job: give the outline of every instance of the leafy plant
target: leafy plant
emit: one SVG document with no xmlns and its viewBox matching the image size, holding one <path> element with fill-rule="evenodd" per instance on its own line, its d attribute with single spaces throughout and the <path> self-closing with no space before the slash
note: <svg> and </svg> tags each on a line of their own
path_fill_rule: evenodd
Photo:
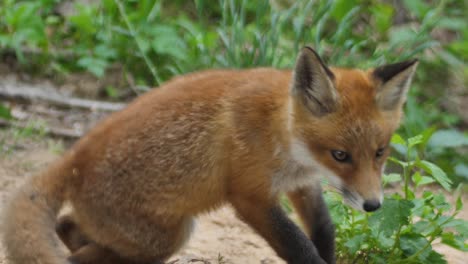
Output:
<svg viewBox="0 0 468 264">
<path fill-rule="evenodd" d="M 23 127 L 15 127 L 8 129 L 4 131 L 0 131 L 0 157 L 5 154 L 9 154 L 14 151 L 17 146 L 18 142 L 26 138 L 31 138 L 35 139 L 42 138 L 45 136 L 47 129 L 46 124 L 42 121 L 32 121 L 27 123 L 27 125 Z"/>
<path fill-rule="evenodd" d="M 365 214 L 358 212 L 343 204 L 337 194 L 328 192 L 325 197 L 329 205 L 332 217 L 337 226 L 337 248 L 339 256 L 343 263 L 446 263 L 443 256 L 432 248 L 437 239 L 442 243 L 462 251 L 468 251 L 468 245 L 466 241 L 468 237 L 468 221 L 456 218 L 463 206 L 460 193 L 456 200 L 455 208 L 447 201 L 445 194 L 429 187 L 434 184 L 438 184 L 448 191 L 452 191 L 452 183 L 444 171 L 435 164 L 423 158 L 425 149 L 431 137 L 432 131 L 426 131 L 424 133 L 405 140 L 396 134 L 392 139 L 392 144 L 398 148 L 403 149 L 405 153 L 404 159 L 389 158 L 389 162 L 395 163 L 402 168 L 402 174 L 392 173 L 384 176 L 383 180 L 385 184 L 401 182 L 401 189 L 390 195 L 386 195 L 382 209 L 372 214 Z M 461 193 L 461 185 L 456 192 Z"/>
<path fill-rule="evenodd" d="M 12 117 L 11 113 L 10 108 L 0 103 L 0 118 L 9 119 L 13 118 Z"/>
</svg>

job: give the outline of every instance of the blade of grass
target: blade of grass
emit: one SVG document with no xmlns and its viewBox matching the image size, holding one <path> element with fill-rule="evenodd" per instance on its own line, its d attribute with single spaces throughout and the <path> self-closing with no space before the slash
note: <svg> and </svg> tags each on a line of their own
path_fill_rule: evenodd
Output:
<svg viewBox="0 0 468 264">
<path fill-rule="evenodd" d="M 147 55 L 144 51 L 142 46 L 141 41 L 136 32 L 126 13 L 123 5 L 121 1 L 119 0 L 114 0 L 114 1 L 118 7 L 121 16 L 122 16 L 131 36 L 134 40 L 143 58 L 153 77 L 156 82 L 156 86 L 162 83 L 161 79 L 156 68 Z"/>
</svg>

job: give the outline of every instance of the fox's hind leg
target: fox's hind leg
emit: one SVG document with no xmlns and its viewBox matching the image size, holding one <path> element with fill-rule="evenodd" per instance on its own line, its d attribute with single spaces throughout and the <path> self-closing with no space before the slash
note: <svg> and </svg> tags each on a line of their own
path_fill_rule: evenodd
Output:
<svg viewBox="0 0 468 264">
<path fill-rule="evenodd" d="M 134 260 L 123 257 L 111 250 L 100 246 L 93 242 L 91 242 L 84 246 L 83 246 L 73 253 L 68 259 L 72 264 L 162 264 L 164 263 L 152 260 Z"/>
<path fill-rule="evenodd" d="M 103 247 L 90 240 L 82 231 L 73 214 L 69 214 L 60 217 L 56 226 L 56 230 L 59 237 L 71 252 L 71 256 L 67 259 L 73 264 L 148 264 L 159 264 L 164 262 L 155 262 L 154 260 L 148 261 L 137 261 L 125 258 L 111 250 Z"/>
<path fill-rule="evenodd" d="M 58 221 L 56 225 L 56 232 L 58 236 L 67 247 L 71 251 L 69 252 L 73 253 L 78 250 L 82 247 L 90 243 L 89 238 L 83 233 L 78 224 L 71 213 L 63 216 L 59 217 Z"/>
<path fill-rule="evenodd" d="M 87 210 L 87 208 L 77 205 L 74 214 L 76 221 L 71 220 L 75 225 L 68 234 L 65 239 L 72 249 L 79 248 L 73 252 L 69 259 L 72 264 L 147 264 L 162 263 L 177 251 L 189 237 L 193 224 L 192 217 L 179 216 L 172 219 L 164 219 L 165 223 L 158 218 L 142 217 L 138 213 L 130 214 L 123 212 L 117 211 L 115 215 L 110 215 L 108 210 L 104 216 L 100 214 L 105 210 Z M 72 233 L 85 234 L 81 239 L 76 239 L 77 235 Z M 79 243 L 83 237 L 86 244 Z"/>
<path fill-rule="evenodd" d="M 132 258 L 124 257 L 112 250 L 105 247 L 101 246 L 90 239 L 82 231 L 73 213 L 70 213 L 59 217 L 56 227 L 56 231 L 59 237 L 71 252 L 71 255 L 68 259 L 70 263 L 75 264 L 163 264 L 164 262 L 155 260 L 152 257 L 147 259 L 144 257 L 136 257 Z"/>
</svg>

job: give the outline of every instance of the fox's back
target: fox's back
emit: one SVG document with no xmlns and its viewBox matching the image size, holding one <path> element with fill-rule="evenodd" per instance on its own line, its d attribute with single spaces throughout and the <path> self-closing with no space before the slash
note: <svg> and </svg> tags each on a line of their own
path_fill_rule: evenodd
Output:
<svg viewBox="0 0 468 264">
<path fill-rule="evenodd" d="M 228 161 L 232 151 L 230 138 L 235 127 L 243 126 L 250 121 L 237 119 L 239 110 L 254 114 L 259 112 L 254 107 L 280 104 L 277 97 L 287 97 L 289 85 L 290 72 L 271 69 L 254 69 L 252 70 L 224 70 L 200 72 L 176 78 L 138 98 L 123 111 L 114 114 L 77 143 L 71 152 L 75 157 L 73 170 L 75 182 L 82 188 L 76 188 L 77 192 L 103 196 L 109 199 L 116 199 L 115 193 L 109 193 L 103 186 L 112 186 L 113 190 L 121 192 L 119 204 L 126 204 L 123 200 L 144 201 L 158 201 L 158 203 L 169 203 L 175 208 L 178 201 L 182 207 L 188 204 L 195 204 L 200 208 L 204 208 L 215 201 L 222 201 L 225 194 L 226 177 L 230 172 Z M 264 100 L 265 102 L 247 102 L 251 100 Z M 182 193 L 186 199 L 180 198 Z"/>
</svg>

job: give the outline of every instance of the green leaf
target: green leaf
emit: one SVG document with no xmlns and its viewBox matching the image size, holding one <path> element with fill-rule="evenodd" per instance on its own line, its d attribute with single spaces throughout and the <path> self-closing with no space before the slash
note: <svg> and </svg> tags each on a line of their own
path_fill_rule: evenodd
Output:
<svg viewBox="0 0 468 264">
<path fill-rule="evenodd" d="M 422 178 L 421 174 L 419 172 L 415 172 L 411 178 L 412 180 L 416 185 L 417 187 Z"/>
<path fill-rule="evenodd" d="M 383 177 L 383 185 L 387 185 L 389 183 L 400 182 L 402 179 L 400 174 L 395 173 L 392 173 L 388 174 L 384 174 Z"/>
<path fill-rule="evenodd" d="M 409 223 L 409 217 L 411 214 L 411 208 L 415 207 L 411 201 L 407 200 L 385 199 L 385 200 L 381 209 L 369 217 L 369 222 L 374 222 L 373 225 L 378 227 L 380 231 L 381 231 L 388 236 L 392 235 L 401 225 L 405 225 Z"/>
<path fill-rule="evenodd" d="M 410 188 L 408 188 L 407 193 L 407 199 L 412 200 L 414 200 L 416 197 L 414 191 Z"/>
<path fill-rule="evenodd" d="M 430 206 L 427 206 L 426 201 L 427 200 L 422 198 L 418 198 L 412 200 L 415 206 L 413 207 L 412 212 L 413 216 L 421 216 L 425 213 L 423 212 Z"/>
<path fill-rule="evenodd" d="M 387 264 L 388 262 L 388 256 L 383 255 L 379 255 L 382 253 L 370 253 L 369 256 L 372 261 L 368 263 L 379 264 Z M 344 262 L 342 263 L 346 263 L 348 262 Z M 357 261 L 356 263 L 358 263 Z"/>
<path fill-rule="evenodd" d="M 342 201 L 342 197 L 335 193 L 331 192 L 325 192 L 324 196 L 327 206 L 328 206 L 331 217 L 335 223 L 343 223 L 347 222 L 346 218 L 350 216 L 348 216 L 348 211 L 346 207 L 343 203 Z"/>
<path fill-rule="evenodd" d="M 411 163 L 398 160 L 398 159 L 391 157 L 389 157 L 388 160 L 397 164 L 401 166 L 402 167 L 409 167 L 407 166 L 411 165 Z"/>
<path fill-rule="evenodd" d="M 448 61 L 452 61 L 457 63 L 453 65 L 457 65 L 464 66 L 463 61 L 467 59 L 468 57 L 468 39 L 464 39 L 466 40 L 455 41 L 450 43 L 447 47 L 448 51 L 452 52 L 448 54 L 450 54 L 450 55 L 445 54 L 445 59 Z M 458 57 L 454 57 L 453 55 L 457 56 Z M 450 59 L 451 54 L 452 56 Z"/>
<path fill-rule="evenodd" d="M 461 210 L 463 206 L 463 202 L 461 198 L 462 197 L 461 195 L 459 196 L 458 197 L 456 201 L 456 211 L 460 211 Z"/>
<path fill-rule="evenodd" d="M 468 251 L 468 244 L 466 244 L 466 242 L 468 238 L 468 220 L 461 219 L 463 222 L 464 223 L 456 226 L 454 226 L 454 228 L 459 235 L 463 237 L 465 244 L 465 251 Z M 458 218 L 457 220 L 459 220 Z"/>
<path fill-rule="evenodd" d="M 463 191 L 464 186 L 463 184 L 459 184 L 455 190 L 454 189 L 454 194 L 456 194 L 456 205 L 455 209 L 456 211 L 460 211 L 463 207 L 463 198 L 462 200 L 463 195 Z"/>
<path fill-rule="evenodd" d="M 468 220 L 460 219 L 452 219 L 443 225 L 443 227 L 453 227 L 458 231 L 464 232 L 468 232 L 468 224 Z M 466 234 L 468 237 L 468 233 Z"/>
<path fill-rule="evenodd" d="M 406 43 L 410 43 L 414 42 L 415 38 L 415 34 L 417 34 L 413 28 L 409 26 L 400 26 L 402 27 L 392 28 L 389 31 L 389 45 L 392 47 L 398 47 L 399 45 L 403 45 Z"/>
<path fill-rule="evenodd" d="M 441 168 L 434 164 L 430 162 L 425 160 L 420 160 L 422 161 L 417 162 L 417 165 L 433 176 L 436 181 L 445 189 L 450 192 L 452 182 L 447 176 L 446 174 Z"/>
<path fill-rule="evenodd" d="M 45 21 L 46 23 L 46 24 L 50 25 L 54 25 L 59 23 L 60 22 L 60 18 L 59 16 L 51 15 L 49 16 L 47 16 Z"/>
<path fill-rule="evenodd" d="M 431 177 L 426 176 L 422 176 L 421 180 L 418 185 L 418 186 L 425 185 L 435 182 L 435 180 Z"/>
<path fill-rule="evenodd" d="M 409 234 L 404 234 L 400 236 L 400 247 L 403 252 L 405 256 L 409 257 L 411 256 L 425 247 L 429 242 L 425 237 L 420 234 L 414 233 L 407 233 Z"/>
<path fill-rule="evenodd" d="M 332 6 L 330 14 L 332 15 L 332 17 L 339 21 L 341 21 L 349 11 L 358 5 L 358 4 L 356 0 L 336 0 L 338 1 L 334 1 L 334 5 Z"/>
<path fill-rule="evenodd" d="M 426 145 L 430 139 L 433 135 L 436 130 L 436 127 L 431 127 L 431 128 L 424 130 L 421 134 L 423 138 L 422 140 L 423 140 L 422 144 Z"/>
<path fill-rule="evenodd" d="M 100 44 L 102 45 L 97 45 L 94 50 L 94 54 L 95 54 L 101 58 L 112 59 L 117 58 L 117 53 L 116 49 L 113 48 L 106 45 Z"/>
<path fill-rule="evenodd" d="M 446 232 L 448 233 L 443 233 L 441 236 L 442 240 L 441 241 L 442 243 L 459 250 L 466 252 L 468 252 L 468 245 L 465 244 L 464 240 L 465 240 L 463 236 L 459 235 L 457 235 L 451 232 Z"/>
<path fill-rule="evenodd" d="M 444 256 L 437 252 L 433 250 L 429 252 L 429 254 L 424 260 L 425 262 L 423 263 L 438 264 L 446 264 L 447 262 L 444 258 Z"/>
<path fill-rule="evenodd" d="M 413 182 L 417 185 L 416 186 L 426 185 L 435 182 L 435 181 L 432 177 L 424 176 L 420 176 L 422 175 L 418 172 L 415 172 L 412 178 Z"/>
<path fill-rule="evenodd" d="M 379 234 L 381 235 L 377 237 L 377 241 L 379 245 L 382 249 L 386 249 L 387 250 L 393 247 L 395 243 L 395 239 L 392 237 L 387 237 L 383 234 Z"/>
<path fill-rule="evenodd" d="M 152 48 L 156 53 L 161 54 L 168 55 L 180 59 L 184 59 L 187 57 L 186 50 L 187 48 L 184 41 L 179 37 L 178 33 L 174 27 L 166 25 L 159 25 L 152 28 L 151 33 L 154 38 L 151 43 Z"/>
<path fill-rule="evenodd" d="M 69 17 L 69 21 L 76 26 L 76 27 L 80 32 L 81 33 L 89 34 L 89 35 L 93 34 L 97 31 L 98 27 L 96 26 L 94 22 L 96 18 L 95 13 L 95 6 L 91 5 L 76 4 L 75 7 L 76 13 L 77 14 Z"/>
<path fill-rule="evenodd" d="M 105 91 L 107 95 L 108 96 L 112 98 L 116 98 L 118 97 L 118 93 L 116 89 L 116 88 L 111 85 L 109 85 L 105 87 Z"/>
<path fill-rule="evenodd" d="M 9 108 L 2 104 L 0 104 L 0 117 L 6 119 L 12 119 L 12 117 L 11 112 Z"/>
<path fill-rule="evenodd" d="M 407 146 L 406 142 L 401 136 L 397 134 L 393 134 L 391 139 L 391 143 L 395 144 L 404 145 L 402 146 Z"/>
<path fill-rule="evenodd" d="M 99 58 L 87 57 L 81 57 L 77 62 L 77 64 L 92 73 L 97 77 L 102 77 L 107 66 L 107 61 L 104 60 Z"/>
<path fill-rule="evenodd" d="M 464 18 L 446 17 L 442 17 L 438 22 L 438 27 L 443 28 L 444 28 L 456 31 L 458 30 L 462 30 L 466 28 L 466 21 Z"/>
<path fill-rule="evenodd" d="M 443 211 L 448 211 L 451 207 L 450 203 L 448 203 L 444 194 L 436 194 L 432 200 L 433 205 L 440 211 L 445 212 Z M 446 216 L 440 216 L 438 219 L 438 221 L 445 221 L 440 219 L 446 219 L 448 217 Z"/>
<path fill-rule="evenodd" d="M 344 244 L 348 249 L 350 254 L 354 254 L 361 248 L 362 244 L 366 241 L 367 235 L 368 234 L 359 234 L 350 239 Z"/>
<path fill-rule="evenodd" d="M 410 148 L 416 145 L 423 143 L 423 139 L 424 139 L 423 135 L 417 135 L 417 136 L 409 138 L 408 140 L 408 144 Z"/>
<path fill-rule="evenodd" d="M 392 17 L 394 13 L 394 10 L 392 6 L 388 4 L 382 3 L 376 3 L 375 5 L 371 7 L 371 11 L 375 21 L 376 28 L 377 28 L 379 32 L 384 33 L 392 26 Z"/>
<path fill-rule="evenodd" d="M 413 232 L 415 233 L 419 233 L 423 235 L 425 235 L 432 230 L 434 229 L 431 227 L 432 223 L 428 221 L 422 220 L 413 224 L 412 229 Z"/>
<path fill-rule="evenodd" d="M 370 233 L 371 237 L 366 239 L 370 242 L 373 241 L 377 242 L 378 247 L 382 249 L 387 250 L 393 247 L 395 243 L 395 241 L 394 237 L 383 234 L 380 229 L 380 223 L 378 220 L 374 219 L 370 222 L 368 218 L 368 223 L 367 223 L 370 229 Z M 359 231 L 355 233 L 360 233 L 360 231 Z M 368 232 L 367 229 L 366 232 Z"/>
<path fill-rule="evenodd" d="M 432 147 L 443 147 L 448 148 L 464 146 L 468 146 L 468 136 L 467 136 L 460 132 L 456 130 L 439 130 L 433 134 L 428 144 Z"/>
<path fill-rule="evenodd" d="M 427 12 L 432 9 L 422 0 L 404 0 L 403 3 L 407 9 L 409 11 L 410 11 L 415 14 L 420 18 L 424 17 Z"/>
</svg>

